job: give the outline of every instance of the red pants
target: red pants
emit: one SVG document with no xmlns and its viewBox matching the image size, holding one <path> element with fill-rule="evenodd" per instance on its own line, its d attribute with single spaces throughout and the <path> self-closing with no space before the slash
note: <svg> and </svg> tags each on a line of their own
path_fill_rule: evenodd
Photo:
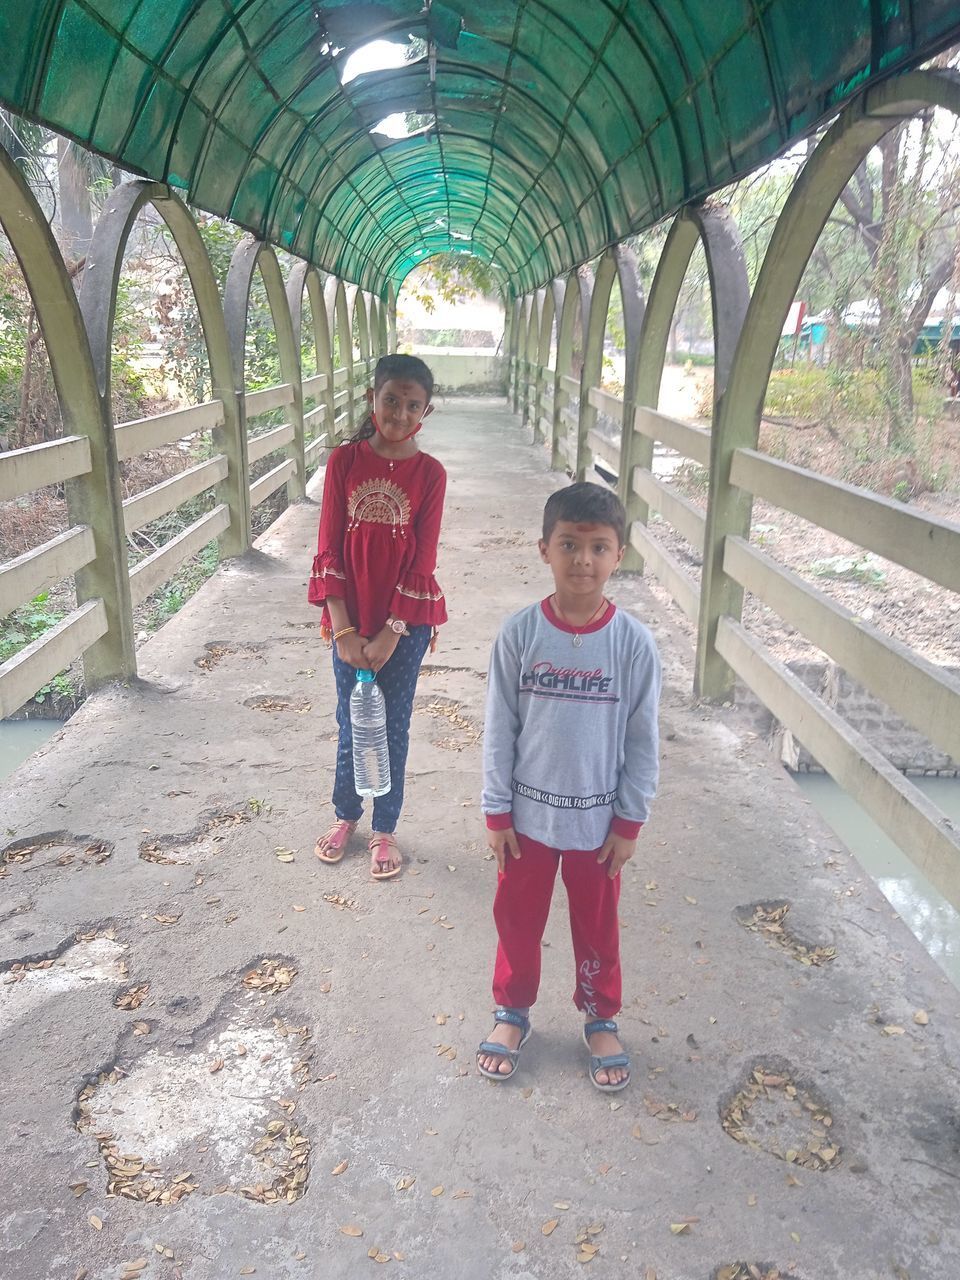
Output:
<svg viewBox="0 0 960 1280">
<path fill-rule="evenodd" d="M 536 1002 L 541 972 L 541 941 L 547 920 L 558 865 L 567 891 L 576 969 L 576 985 L 573 999 L 577 1007 L 591 1017 L 612 1018 L 621 1008 L 621 978 L 618 909 L 621 877 L 609 878 L 609 863 L 597 863 L 597 851 L 558 851 L 518 834 L 522 856 L 519 860 L 507 855 L 504 871 L 499 874 L 493 913 L 499 937 L 493 988 L 494 999 L 499 1006 L 524 1009 Z"/>
</svg>

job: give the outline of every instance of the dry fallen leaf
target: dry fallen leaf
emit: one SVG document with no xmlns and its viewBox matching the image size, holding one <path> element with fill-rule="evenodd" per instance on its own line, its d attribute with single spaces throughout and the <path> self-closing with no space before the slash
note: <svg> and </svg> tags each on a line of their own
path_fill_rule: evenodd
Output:
<svg viewBox="0 0 960 1280">
<path fill-rule="evenodd" d="M 304 905 L 293 904 L 292 908 L 294 912 L 303 912 L 307 909 Z"/>
<path fill-rule="evenodd" d="M 899 1036 L 905 1034 L 905 1029 L 899 1025 L 885 1025 L 882 1029 L 882 1033 L 888 1036 Z"/>
<path fill-rule="evenodd" d="M 677 1235 L 689 1232 L 689 1224 L 685 1222 L 680 1223 L 670 1223 L 670 1230 L 672 1234 Z"/>
<path fill-rule="evenodd" d="M 140 1036 L 149 1034 L 150 1030 L 150 1023 L 143 1021 L 138 1021 L 133 1024 L 133 1036 Z"/>
<path fill-rule="evenodd" d="M 211 1074 L 218 1072 L 224 1065 L 224 1059 L 221 1057 L 217 1057 L 210 1065 L 208 1069 Z"/>
<path fill-rule="evenodd" d="M 89 1184 L 85 1181 L 81 1181 L 73 1184 L 69 1184 L 69 1188 L 77 1198 L 82 1195 L 88 1190 Z"/>
<path fill-rule="evenodd" d="M 396 1189 L 399 1191 L 403 1191 L 409 1189 L 416 1181 L 416 1176 L 403 1176 L 396 1182 Z"/>
<path fill-rule="evenodd" d="M 444 1188 L 442 1184 L 435 1187 L 431 1190 L 431 1196 L 436 1197 L 441 1196 L 444 1192 Z"/>
<path fill-rule="evenodd" d="M 913 1016 L 913 1020 L 917 1025 L 926 1026 L 929 1022 L 929 1015 L 925 1010 L 921 1009 L 915 1012 Z"/>
<path fill-rule="evenodd" d="M 319 989 L 321 993 L 326 994 L 332 991 L 332 983 L 327 982 L 323 984 L 322 983 Z"/>
<path fill-rule="evenodd" d="M 102 1220 L 96 1214 L 89 1214 L 88 1220 L 91 1226 L 98 1231 L 102 1230 L 103 1224 Z"/>
<path fill-rule="evenodd" d="M 518 1253 L 522 1252 L 525 1248 L 525 1242 L 521 1240 L 517 1240 L 512 1244 L 511 1248 L 513 1253 Z"/>
<path fill-rule="evenodd" d="M 345 1158 L 337 1164 L 332 1171 L 332 1176 L 337 1176 L 345 1172 L 348 1167 L 348 1162 Z"/>
<path fill-rule="evenodd" d="M 353 1224 L 347 1224 L 340 1227 L 339 1229 L 341 1233 L 349 1237 L 356 1238 L 362 1237 L 363 1231 L 359 1225 Z"/>
<path fill-rule="evenodd" d="M 256 1268 L 248 1265 L 241 1268 L 239 1272 L 240 1276 L 247 1276 L 255 1274 Z"/>
<path fill-rule="evenodd" d="M 758 1202 L 758 1198 L 756 1194 L 750 1194 L 747 1198 L 747 1205 L 751 1207 L 755 1207 Z"/>
<path fill-rule="evenodd" d="M 545 1236 L 549 1236 L 555 1230 L 559 1223 L 559 1219 L 550 1219 L 543 1224 L 541 1228 L 541 1233 Z"/>
</svg>

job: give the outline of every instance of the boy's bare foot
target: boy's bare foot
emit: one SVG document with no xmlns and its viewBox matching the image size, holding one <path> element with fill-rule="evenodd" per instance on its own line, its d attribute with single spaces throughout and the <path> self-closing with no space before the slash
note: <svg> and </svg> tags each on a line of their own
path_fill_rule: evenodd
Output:
<svg viewBox="0 0 960 1280">
<path fill-rule="evenodd" d="M 486 1043 L 501 1044 L 508 1050 L 514 1051 L 518 1049 L 523 1033 L 521 1028 L 504 1023 L 498 1023 Z M 509 1057 L 486 1053 L 479 1053 L 478 1058 L 478 1065 L 484 1070 L 506 1076 L 511 1075 L 516 1068 Z"/>
<path fill-rule="evenodd" d="M 517 1068 L 520 1051 L 531 1035 L 529 1017 L 515 1009 L 498 1007 L 494 1014 L 495 1027 L 489 1038 L 481 1042 L 477 1051 L 477 1065 L 481 1074 L 497 1080 L 504 1080 L 512 1077 Z"/>
<path fill-rule="evenodd" d="M 630 1078 L 629 1059 L 619 1039 L 617 1023 L 610 1019 L 588 1019 L 585 1024 L 584 1037 L 591 1054 L 590 1076 L 595 1086 L 604 1091 L 615 1091 L 625 1086 Z"/>
</svg>

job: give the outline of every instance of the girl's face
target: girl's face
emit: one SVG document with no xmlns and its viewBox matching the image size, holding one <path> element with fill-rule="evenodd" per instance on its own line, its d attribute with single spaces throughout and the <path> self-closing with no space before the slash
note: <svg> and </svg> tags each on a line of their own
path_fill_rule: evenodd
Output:
<svg viewBox="0 0 960 1280">
<path fill-rule="evenodd" d="M 367 395 L 368 406 L 373 410 L 382 438 L 391 443 L 398 443 L 407 438 L 434 409 L 428 402 L 426 390 L 414 380 L 392 379 L 383 383 L 376 391 L 368 388 Z"/>
</svg>

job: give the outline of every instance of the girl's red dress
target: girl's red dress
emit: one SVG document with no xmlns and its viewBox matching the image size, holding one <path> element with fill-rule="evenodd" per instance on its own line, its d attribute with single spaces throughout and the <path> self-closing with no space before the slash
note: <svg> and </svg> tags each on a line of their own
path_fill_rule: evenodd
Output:
<svg viewBox="0 0 960 1280">
<path fill-rule="evenodd" d="M 434 576 L 446 481 L 445 469 L 434 457 L 421 451 L 403 460 L 382 458 L 366 440 L 337 447 L 330 456 L 325 475 L 317 553 L 314 560 L 308 596 L 310 602 L 324 607 L 320 628 L 328 636 L 332 625 L 325 602 L 332 597 L 344 598 L 351 619 L 361 635 L 370 638 L 379 632 L 390 615 L 409 624 L 438 626 L 447 620 L 444 596 Z"/>
</svg>

